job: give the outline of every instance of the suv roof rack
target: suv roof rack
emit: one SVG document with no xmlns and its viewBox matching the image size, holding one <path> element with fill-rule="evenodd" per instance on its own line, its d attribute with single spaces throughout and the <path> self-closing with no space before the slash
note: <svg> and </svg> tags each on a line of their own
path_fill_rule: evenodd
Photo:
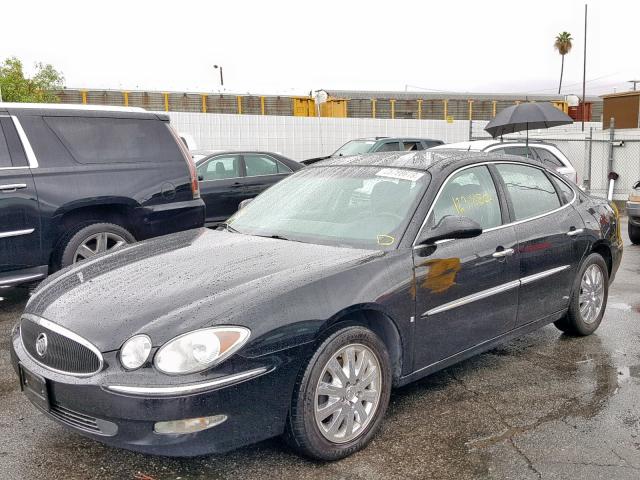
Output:
<svg viewBox="0 0 640 480">
<path fill-rule="evenodd" d="M 28 103 L 6 102 L 0 102 L 0 109 L 6 108 L 35 109 L 67 110 L 84 110 L 103 111 L 126 112 L 146 112 L 148 111 L 140 107 L 129 107 L 117 106 L 95 105 L 73 104 L 38 103 Z"/>
</svg>

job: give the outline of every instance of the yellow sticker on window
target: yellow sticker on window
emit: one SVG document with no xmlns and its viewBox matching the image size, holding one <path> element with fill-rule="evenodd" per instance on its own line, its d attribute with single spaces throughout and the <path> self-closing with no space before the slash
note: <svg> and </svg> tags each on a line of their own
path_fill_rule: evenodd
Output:
<svg viewBox="0 0 640 480">
<path fill-rule="evenodd" d="M 377 235 L 377 243 L 382 246 L 388 246 L 392 245 L 395 241 L 395 238 L 389 235 Z"/>
</svg>

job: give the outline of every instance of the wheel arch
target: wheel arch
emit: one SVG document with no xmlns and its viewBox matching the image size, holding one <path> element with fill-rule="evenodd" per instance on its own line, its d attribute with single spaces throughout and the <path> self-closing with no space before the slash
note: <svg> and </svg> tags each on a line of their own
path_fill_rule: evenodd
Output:
<svg viewBox="0 0 640 480">
<path fill-rule="evenodd" d="M 602 256 L 607 266 L 608 275 L 610 278 L 613 270 L 613 258 L 612 254 L 611 247 L 605 240 L 597 240 L 591 247 L 589 254 L 596 253 Z"/>
<path fill-rule="evenodd" d="M 403 366 L 405 357 L 404 354 L 403 343 L 398 326 L 391 316 L 386 312 L 377 304 L 362 304 L 349 307 L 339 312 L 328 320 L 321 328 L 318 334 L 318 338 L 323 338 L 338 330 L 347 326 L 356 325 L 363 326 L 370 329 L 381 338 L 388 350 L 391 363 L 392 376 L 394 385 L 402 375 Z"/>
</svg>

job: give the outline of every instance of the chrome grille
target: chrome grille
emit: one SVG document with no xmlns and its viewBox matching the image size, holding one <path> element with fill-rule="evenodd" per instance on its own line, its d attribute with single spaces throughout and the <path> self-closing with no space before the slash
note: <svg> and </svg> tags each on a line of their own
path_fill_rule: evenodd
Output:
<svg viewBox="0 0 640 480">
<path fill-rule="evenodd" d="M 99 351 L 91 344 L 74 333 L 44 319 L 25 314 L 22 319 L 20 326 L 22 342 L 25 349 L 37 363 L 56 372 L 78 376 L 90 376 L 100 371 L 104 362 Z M 46 338 L 44 352 L 38 352 L 37 344 L 41 338 Z"/>
</svg>

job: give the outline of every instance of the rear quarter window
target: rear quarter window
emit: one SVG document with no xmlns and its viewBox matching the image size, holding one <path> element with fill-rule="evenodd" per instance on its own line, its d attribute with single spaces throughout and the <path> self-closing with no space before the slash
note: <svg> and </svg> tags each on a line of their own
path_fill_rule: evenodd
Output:
<svg viewBox="0 0 640 480">
<path fill-rule="evenodd" d="M 149 119 L 85 117 L 45 117 L 45 121 L 56 134 L 78 162 L 86 164 L 158 162 L 182 161 L 181 153 L 166 124 L 159 120 Z"/>
</svg>

